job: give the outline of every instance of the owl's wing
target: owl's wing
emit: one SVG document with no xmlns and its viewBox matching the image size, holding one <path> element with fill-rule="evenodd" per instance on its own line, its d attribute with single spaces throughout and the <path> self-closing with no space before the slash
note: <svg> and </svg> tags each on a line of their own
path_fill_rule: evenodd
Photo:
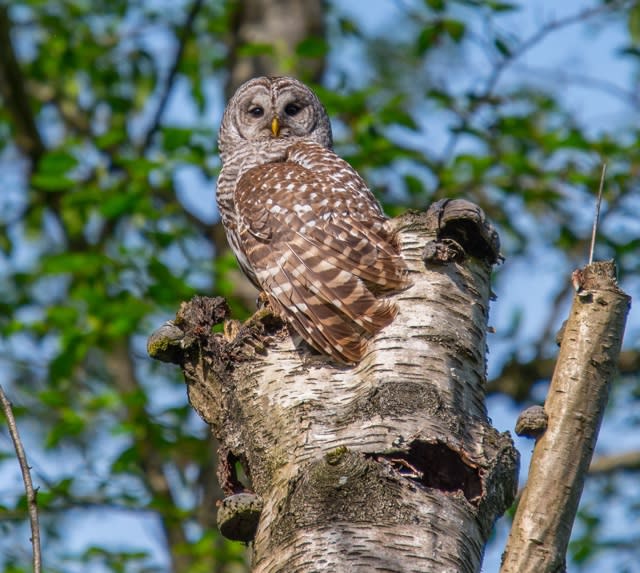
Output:
<svg viewBox="0 0 640 573">
<path fill-rule="evenodd" d="M 391 322 L 396 314 L 396 307 L 388 301 L 377 299 L 371 290 L 405 287 L 408 283 L 406 268 L 384 231 L 384 218 L 374 198 L 353 191 L 362 180 L 355 181 L 320 168 L 313 171 L 298 163 L 289 162 L 261 165 L 249 171 L 238 182 L 235 198 L 242 244 L 257 279 L 275 308 L 308 343 L 343 362 L 355 362 L 361 359 L 366 347 L 366 338 Z"/>
</svg>

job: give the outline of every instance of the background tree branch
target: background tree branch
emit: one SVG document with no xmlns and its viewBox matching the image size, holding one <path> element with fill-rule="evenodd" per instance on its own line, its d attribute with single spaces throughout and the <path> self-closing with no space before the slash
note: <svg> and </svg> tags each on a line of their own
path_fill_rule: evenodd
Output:
<svg viewBox="0 0 640 573">
<path fill-rule="evenodd" d="M 160 451 L 154 445 L 156 440 L 154 424 L 144 422 L 150 418 L 143 399 L 144 391 L 137 378 L 128 345 L 124 342 L 106 356 L 108 370 L 114 384 L 128 406 L 124 414 L 130 423 L 145 430 L 137 434 L 135 441 L 135 445 L 139 458 L 140 471 L 152 497 L 151 505 L 168 508 L 161 514 L 162 529 L 167 542 L 172 565 L 171 570 L 177 573 L 188 571 L 191 566 L 191 558 L 185 550 L 188 542 L 178 510 L 179 505 L 174 495 L 166 470 L 165 462 Z M 169 508 L 174 508 L 173 512 Z"/>
<path fill-rule="evenodd" d="M 143 139 L 140 149 L 142 155 L 148 149 L 154 136 L 159 129 L 164 112 L 170 96 L 173 92 L 175 80 L 177 76 L 183 56 L 186 45 L 193 31 L 194 24 L 203 4 L 203 0 L 194 0 L 189 9 L 185 20 L 178 33 L 176 38 L 177 46 L 173 60 L 163 86 L 155 112 Z"/>
<path fill-rule="evenodd" d="M 9 7 L 1 2 L 0 7 L 0 93 L 12 117 L 15 133 L 15 143 L 30 160 L 32 168 L 36 166 L 45 149 L 34 116 L 30 107 L 28 94 L 25 83 L 13 46 L 11 35 L 11 22 L 9 16 Z"/>
<path fill-rule="evenodd" d="M 636 472 L 640 471 L 640 452 L 637 451 L 627 452 L 628 453 L 609 455 L 603 455 L 593 460 L 589 468 L 589 476 L 608 476 L 618 474 L 622 472 Z"/>
<path fill-rule="evenodd" d="M 530 361 L 521 361 L 517 359 L 512 359 L 503 366 L 500 373 L 487 383 L 487 394 L 504 394 L 509 396 L 519 403 L 529 400 L 533 384 L 550 379 L 553 373 L 556 361 L 554 358 L 536 358 Z M 618 374 L 625 376 L 633 375 L 640 370 L 640 352 L 630 349 L 620 352 L 618 363 Z"/>
</svg>

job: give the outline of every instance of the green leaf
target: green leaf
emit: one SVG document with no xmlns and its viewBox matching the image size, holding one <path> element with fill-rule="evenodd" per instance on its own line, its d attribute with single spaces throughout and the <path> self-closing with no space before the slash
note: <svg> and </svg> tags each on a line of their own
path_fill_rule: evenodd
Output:
<svg viewBox="0 0 640 573">
<path fill-rule="evenodd" d="M 507 44 L 502 38 L 496 37 L 494 40 L 494 44 L 500 54 L 506 58 L 511 57 L 511 50 Z"/>
<path fill-rule="evenodd" d="M 296 48 L 296 54 L 301 57 L 316 58 L 324 57 L 329 52 L 329 47 L 327 43 L 323 38 L 317 37 L 308 37 L 298 44 Z"/>
<path fill-rule="evenodd" d="M 64 336 L 63 349 L 51 362 L 49 366 L 49 375 L 52 382 L 58 382 L 64 380 L 68 380 L 81 361 L 85 356 L 91 343 L 90 338 L 85 336 L 79 332 L 73 332 L 70 328 L 70 334 L 69 332 Z"/>
<path fill-rule="evenodd" d="M 52 326 L 59 328 L 65 328 L 76 324 L 78 319 L 79 313 L 77 309 L 67 304 L 59 306 L 52 306 L 47 309 L 47 322 Z"/>
<path fill-rule="evenodd" d="M 43 155 L 38 164 L 37 174 L 55 175 L 65 174 L 74 168 L 78 165 L 78 160 L 69 152 L 62 150 L 54 150 L 48 152 Z"/>
<path fill-rule="evenodd" d="M 407 190 L 410 195 L 419 196 L 423 194 L 425 189 L 424 183 L 417 177 L 413 175 L 408 174 L 403 177 L 405 184 Z"/>
<path fill-rule="evenodd" d="M 189 145 L 192 137 L 193 129 L 173 127 L 163 127 L 161 131 L 163 136 L 163 143 L 165 151 L 171 152 Z"/>
<path fill-rule="evenodd" d="M 31 184 L 34 189 L 47 192 L 60 192 L 65 191 L 73 187 L 75 183 L 73 180 L 63 175 L 35 173 L 31 178 Z"/>
<path fill-rule="evenodd" d="M 252 57 L 264 55 L 272 55 L 275 53 L 274 46 L 270 43 L 262 43 L 254 42 L 244 44 L 238 47 L 237 52 L 239 57 Z"/>
<path fill-rule="evenodd" d="M 110 263 L 110 259 L 102 254 L 90 252 L 80 252 L 74 253 L 67 252 L 48 256 L 43 259 L 42 266 L 42 271 L 49 274 L 72 273 L 78 273 L 82 275 L 90 275 L 94 276 L 103 270 L 106 265 Z"/>
<path fill-rule="evenodd" d="M 127 214 L 131 214 L 137 211 L 136 207 L 140 201 L 140 195 L 134 192 L 124 193 L 117 192 L 106 198 L 100 205 L 100 212 L 106 219 L 117 219 Z"/>
<path fill-rule="evenodd" d="M 633 44 L 640 44 L 640 2 L 636 2 L 629 10 L 628 23 L 628 27 L 630 36 Z"/>
<path fill-rule="evenodd" d="M 445 10 L 446 6 L 446 4 L 445 0 L 424 0 L 426 5 L 431 9 L 436 12 L 441 12 Z"/>
<path fill-rule="evenodd" d="M 402 99 L 400 98 L 395 98 L 391 101 L 380 111 L 379 116 L 380 120 L 386 125 L 390 125 L 394 124 L 403 126 L 414 130 L 417 129 L 417 124 L 411 115 L 402 108 Z"/>
<path fill-rule="evenodd" d="M 57 390 L 52 389 L 48 389 L 42 391 L 38 393 L 38 397 L 41 402 L 48 407 L 53 408 L 60 408 L 66 405 L 67 401 L 66 397 L 64 393 Z"/>
<path fill-rule="evenodd" d="M 98 136 L 94 140 L 94 142 L 98 148 L 107 150 L 118 146 L 129 139 L 126 130 L 123 126 L 115 126 L 104 133 Z"/>
<path fill-rule="evenodd" d="M 458 20 L 447 19 L 443 21 L 444 28 L 450 37 L 454 42 L 458 43 L 464 38 L 466 30 L 466 25 L 462 22 Z"/>
<path fill-rule="evenodd" d="M 80 435 L 86 429 L 86 421 L 80 413 L 71 408 L 67 407 L 57 411 L 61 419 L 50 429 L 45 441 L 46 448 L 53 448 L 62 442 L 70 439 L 71 437 Z"/>
<path fill-rule="evenodd" d="M 516 4 L 509 3 L 505 2 L 499 2 L 489 1 L 485 3 L 492 11 L 498 13 L 502 13 L 516 11 L 522 8 Z"/>
<path fill-rule="evenodd" d="M 442 32 L 442 27 L 435 25 L 431 25 L 424 27 L 418 35 L 416 45 L 416 53 L 419 55 L 423 55 L 428 51 L 437 45 L 437 43 L 441 36 Z"/>
<path fill-rule="evenodd" d="M 135 447 L 129 447 L 121 452 L 121 453 L 114 461 L 111 466 L 111 471 L 116 474 L 122 473 L 126 473 L 132 470 L 136 470 L 140 461 L 138 452 Z"/>
</svg>

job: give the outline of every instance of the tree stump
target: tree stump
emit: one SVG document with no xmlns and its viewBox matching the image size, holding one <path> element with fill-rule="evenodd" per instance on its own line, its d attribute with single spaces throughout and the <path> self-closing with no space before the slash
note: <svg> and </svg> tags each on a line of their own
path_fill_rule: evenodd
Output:
<svg viewBox="0 0 640 573">
<path fill-rule="evenodd" d="M 220 442 L 219 476 L 228 498 L 221 503 L 221 531 L 232 538 L 253 542 L 253 571 L 263 573 L 414 571 L 479 572 L 483 550 L 495 521 L 513 501 L 517 485 L 518 454 L 508 433 L 500 433 L 492 427 L 485 406 L 486 364 L 485 360 L 491 265 L 499 260 L 497 235 L 478 207 L 462 199 L 435 203 L 426 213 L 408 213 L 394 220 L 413 286 L 392 296 L 399 310 L 396 320 L 370 340 L 368 353 L 357 366 L 339 365 L 312 350 L 267 311 L 260 311 L 240 327 L 232 340 L 211 330 L 228 315 L 224 300 L 197 297 L 182 306 L 175 320 L 161 328 L 149 340 L 150 355 L 180 364 L 184 372 L 190 402 Z M 242 464 L 252 483 L 243 484 L 236 474 L 237 461 Z"/>
</svg>

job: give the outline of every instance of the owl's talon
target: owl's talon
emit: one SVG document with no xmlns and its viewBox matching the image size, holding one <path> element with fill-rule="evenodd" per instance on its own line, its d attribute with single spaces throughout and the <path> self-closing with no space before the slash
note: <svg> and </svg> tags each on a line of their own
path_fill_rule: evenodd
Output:
<svg viewBox="0 0 640 573">
<path fill-rule="evenodd" d="M 256 300 L 256 308 L 259 310 L 264 309 L 262 308 L 270 307 L 269 300 L 267 295 L 264 291 L 260 291 Z"/>
<path fill-rule="evenodd" d="M 237 320 L 229 319 L 224 322 L 223 327 L 223 335 L 226 342 L 230 343 L 234 342 L 238 335 L 242 327 L 242 323 Z"/>
<path fill-rule="evenodd" d="M 257 311 L 243 323 L 236 320 L 229 320 L 224 322 L 223 335 L 225 339 L 229 344 L 233 345 L 238 353 L 246 358 L 250 358 L 257 354 L 265 354 L 267 350 L 268 345 L 273 342 L 274 337 L 266 334 L 267 330 L 271 330 L 275 327 L 280 327 L 284 324 L 279 315 L 272 310 L 270 306 L 265 306 Z"/>
</svg>

